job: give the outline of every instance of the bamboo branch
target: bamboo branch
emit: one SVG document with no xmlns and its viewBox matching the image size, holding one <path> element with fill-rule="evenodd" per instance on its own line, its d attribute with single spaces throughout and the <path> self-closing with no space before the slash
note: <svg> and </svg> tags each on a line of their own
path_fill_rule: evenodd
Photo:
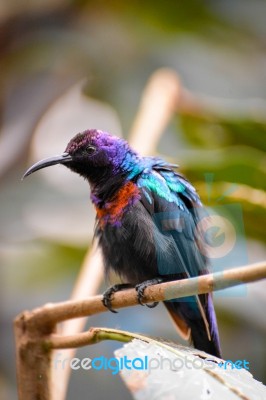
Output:
<svg viewBox="0 0 266 400">
<path fill-rule="evenodd" d="M 162 301 L 185 297 L 197 294 L 202 294 L 227 288 L 245 283 L 252 282 L 266 278 L 266 262 L 263 262 L 235 268 L 216 273 L 203 275 L 197 277 L 162 283 L 148 287 L 145 291 L 145 297 L 142 302 L 147 303 L 157 301 Z M 22 313 L 18 318 L 23 318 L 28 330 L 33 331 L 37 329 L 42 330 L 44 326 L 54 326 L 55 324 L 69 319 L 89 316 L 108 311 L 102 302 L 102 296 L 98 295 L 84 300 L 69 301 L 53 304 L 49 304 L 41 308 L 37 308 L 31 312 Z M 138 305 L 137 292 L 133 289 L 128 289 L 114 294 L 112 302 L 112 307 L 118 309 Z"/>
</svg>

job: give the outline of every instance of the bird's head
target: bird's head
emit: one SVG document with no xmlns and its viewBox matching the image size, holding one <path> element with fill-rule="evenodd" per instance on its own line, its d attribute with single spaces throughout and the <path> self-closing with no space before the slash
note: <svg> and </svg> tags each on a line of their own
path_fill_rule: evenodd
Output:
<svg viewBox="0 0 266 400">
<path fill-rule="evenodd" d="M 68 144 L 63 154 L 42 160 L 36 163 L 25 172 L 23 178 L 42 168 L 58 164 L 62 164 L 89 180 L 92 183 L 97 182 L 97 179 L 103 177 L 107 178 L 109 176 L 116 175 L 123 172 L 121 169 L 126 168 L 127 160 L 128 158 L 133 159 L 137 155 L 129 147 L 126 141 L 122 139 L 96 129 L 90 129 L 76 135 Z"/>
</svg>

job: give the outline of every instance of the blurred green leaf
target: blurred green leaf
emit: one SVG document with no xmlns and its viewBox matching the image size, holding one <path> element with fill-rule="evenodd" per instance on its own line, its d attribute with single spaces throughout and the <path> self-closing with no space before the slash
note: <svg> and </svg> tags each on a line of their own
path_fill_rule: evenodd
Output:
<svg viewBox="0 0 266 400">
<path fill-rule="evenodd" d="M 182 169 L 192 181 L 201 180 L 205 174 L 211 171 L 214 175 L 214 181 L 229 182 L 243 184 L 256 188 L 266 189 L 266 169 L 265 156 L 263 152 L 253 148 L 244 146 L 231 146 L 226 148 L 221 148 L 213 150 L 208 150 L 202 149 L 197 151 L 193 151 L 191 156 L 189 155 L 184 156 L 180 155 L 178 162 L 182 165 Z"/>
<path fill-rule="evenodd" d="M 242 118 L 237 118 L 233 116 L 227 118 L 223 117 L 219 118 L 205 115 L 199 116 L 182 115 L 180 118 L 180 124 L 183 132 L 187 140 L 194 145 L 207 148 L 214 148 L 220 146 L 239 145 L 239 143 L 256 148 L 260 150 L 266 150 L 266 121 L 256 121 L 247 116 Z"/>
</svg>

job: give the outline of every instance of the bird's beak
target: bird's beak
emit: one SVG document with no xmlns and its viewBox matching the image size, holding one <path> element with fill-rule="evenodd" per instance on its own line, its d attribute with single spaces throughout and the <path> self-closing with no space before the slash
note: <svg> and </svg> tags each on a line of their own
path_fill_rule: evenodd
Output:
<svg viewBox="0 0 266 400">
<path fill-rule="evenodd" d="M 31 166 L 25 173 L 22 178 L 23 179 L 34 172 L 43 168 L 47 168 L 46 167 L 58 164 L 67 164 L 67 163 L 72 161 L 72 156 L 67 153 L 62 153 L 64 154 L 48 158 L 40 161 Z"/>
</svg>

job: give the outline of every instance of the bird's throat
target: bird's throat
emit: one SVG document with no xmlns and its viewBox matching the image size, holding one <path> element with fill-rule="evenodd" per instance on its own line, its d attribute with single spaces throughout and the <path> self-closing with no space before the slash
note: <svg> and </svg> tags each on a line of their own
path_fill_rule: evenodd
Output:
<svg viewBox="0 0 266 400">
<path fill-rule="evenodd" d="M 137 185 L 130 181 L 126 182 L 115 192 L 114 196 L 107 201 L 100 203 L 98 198 L 92 193 L 91 198 L 94 204 L 96 209 L 96 213 L 99 223 L 102 228 L 107 224 L 115 225 L 116 226 L 120 226 L 123 215 L 130 210 L 130 209 L 140 198 L 140 194 Z"/>
</svg>

